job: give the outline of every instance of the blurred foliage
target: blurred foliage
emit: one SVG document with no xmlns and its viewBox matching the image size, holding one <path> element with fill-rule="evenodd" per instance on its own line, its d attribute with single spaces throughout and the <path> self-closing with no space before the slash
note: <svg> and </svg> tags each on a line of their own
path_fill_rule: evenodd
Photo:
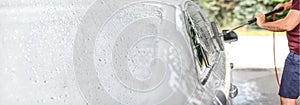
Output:
<svg viewBox="0 0 300 105">
<path fill-rule="evenodd" d="M 197 3 L 206 14 L 211 21 L 215 21 L 222 27 L 229 27 L 240 24 L 244 23 L 251 19 L 258 13 L 266 13 L 270 11 L 279 3 L 284 3 L 291 0 L 192 0 Z M 288 13 L 286 12 L 283 14 L 277 15 L 278 19 L 282 18 Z M 268 20 L 272 20 L 273 16 L 271 17 L 272 16 L 268 17 Z"/>
</svg>

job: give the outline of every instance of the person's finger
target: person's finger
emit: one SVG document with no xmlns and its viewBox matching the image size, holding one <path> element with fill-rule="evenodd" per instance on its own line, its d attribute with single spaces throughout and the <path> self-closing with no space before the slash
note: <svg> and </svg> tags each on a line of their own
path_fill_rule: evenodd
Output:
<svg viewBox="0 0 300 105">
<path fill-rule="evenodd" d="M 273 10 L 278 9 L 281 7 L 282 7 L 285 9 L 282 11 L 278 13 L 281 13 L 286 10 L 286 8 L 284 4 L 277 4 L 279 5 L 275 6 Z"/>
<path fill-rule="evenodd" d="M 284 7 L 284 4 L 278 4 L 278 5 L 273 8 L 276 9 L 277 9 L 281 7 Z"/>
</svg>

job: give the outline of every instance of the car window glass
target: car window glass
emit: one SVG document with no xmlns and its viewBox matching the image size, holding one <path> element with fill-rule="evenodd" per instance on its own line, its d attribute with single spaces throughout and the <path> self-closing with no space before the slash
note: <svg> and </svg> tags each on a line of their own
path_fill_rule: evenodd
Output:
<svg viewBox="0 0 300 105">
<path fill-rule="evenodd" d="M 211 33 L 209 27 L 211 26 L 207 23 L 209 22 L 206 17 L 201 11 L 199 7 L 195 4 L 191 2 L 187 2 L 185 6 L 185 10 L 187 22 L 187 26 L 188 32 L 193 41 L 192 42 L 192 46 L 194 50 L 194 54 L 198 61 L 195 62 L 199 65 L 198 70 L 200 73 L 208 66 L 210 62 L 211 56 L 213 52 L 211 41 Z"/>
</svg>

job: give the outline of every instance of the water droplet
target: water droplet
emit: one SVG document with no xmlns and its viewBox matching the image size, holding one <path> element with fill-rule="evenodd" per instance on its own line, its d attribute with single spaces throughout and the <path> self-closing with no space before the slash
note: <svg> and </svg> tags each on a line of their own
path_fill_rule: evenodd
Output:
<svg viewBox="0 0 300 105">
<path fill-rule="evenodd" d="M 52 100 L 55 100 L 57 98 L 53 96 L 49 98 Z"/>
<path fill-rule="evenodd" d="M 39 80 L 34 80 L 34 83 L 39 83 Z"/>
<path fill-rule="evenodd" d="M 59 68 L 55 68 L 55 71 L 58 73 L 60 73 L 61 70 Z"/>
<path fill-rule="evenodd" d="M 121 41 L 125 40 L 125 37 L 121 37 Z"/>
<path fill-rule="evenodd" d="M 26 57 L 26 61 L 29 62 L 32 60 L 28 57 Z"/>
<path fill-rule="evenodd" d="M 45 103 L 45 99 L 41 99 L 41 102 L 44 103 Z"/>
<path fill-rule="evenodd" d="M 66 91 L 64 96 L 66 97 L 70 96 L 69 95 Z"/>
<path fill-rule="evenodd" d="M 60 99 L 64 96 L 62 95 L 61 95 L 57 98 Z"/>
</svg>

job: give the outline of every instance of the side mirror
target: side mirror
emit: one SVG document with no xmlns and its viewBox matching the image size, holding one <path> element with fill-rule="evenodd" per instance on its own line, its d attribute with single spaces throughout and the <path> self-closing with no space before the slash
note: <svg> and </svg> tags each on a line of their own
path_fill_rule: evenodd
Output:
<svg viewBox="0 0 300 105">
<path fill-rule="evenodd" d="M 236 42 L 238 39 L 238 35 L 233 31 L 229 31 L 231 32 L 227 33 L 228 30 L 222 30 L 223 36 L 224 41 L 227 43 Z"/>
</svg>

